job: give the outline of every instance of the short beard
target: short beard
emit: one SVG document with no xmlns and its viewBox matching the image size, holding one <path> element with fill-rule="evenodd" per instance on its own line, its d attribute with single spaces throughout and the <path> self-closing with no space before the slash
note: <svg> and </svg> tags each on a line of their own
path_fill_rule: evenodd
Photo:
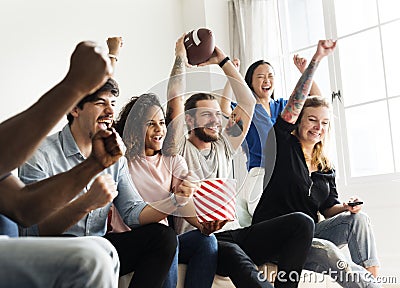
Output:
<svg viewBox="0 0 400 288">
<path fill-rule="evenodd" d="M 192 130 L 197 137 L 201 140 L 207 143 L 212 142 L 214 142 L 218 140 L 219 138 L 219 134 L 215 135 L 217 136 L 206 134 L 204 131 L 205 128 L 203 127 L 201 128 L 195 128 Z"/>
</svg>

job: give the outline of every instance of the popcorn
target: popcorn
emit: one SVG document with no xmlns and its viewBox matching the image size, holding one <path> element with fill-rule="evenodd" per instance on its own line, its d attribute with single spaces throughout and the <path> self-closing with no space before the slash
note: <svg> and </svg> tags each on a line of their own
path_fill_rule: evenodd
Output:
<svg viewBox="0 0 400 288">
<path fill-rule="evenodd" d="M 217 220 L 235 220 L 236 188 L 236 179 L 228 179 L 216 178 L 214 179 L 209 179 L 201 181 L 201 185 L 194 194 L 194 202 L 197 215 L 200 222 L 205 222 Z"/>
</svg>

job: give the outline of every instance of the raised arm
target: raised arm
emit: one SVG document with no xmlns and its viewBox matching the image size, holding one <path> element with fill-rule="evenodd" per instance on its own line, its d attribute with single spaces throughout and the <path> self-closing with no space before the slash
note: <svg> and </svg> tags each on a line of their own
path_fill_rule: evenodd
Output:
<svg viewBox="0 0 400 288">
<path fill-rule="evenodd" d="M 184 113 L 184 95 L 186 88 L 186 67 L 188 63 L 186 52 L 184 45 L 184 35 L 177 40 L 175 50 L 175 59 L 170 76 L 168 84 L 167 93 L 167 125 L 173 120 L 180 116 Z"/>
<path fill-rule="evenodd" d="M 232 111 L 231 105 L 233 93 L 231 86 L 229 81 L 227 81 L 225 85 L 223 90 L 222 95 L 220 102 L 221 110 L 224 116 L 228 117 L 231 115 Z M 233 58 L 232 62 L 239 71 L 240 64 L 240 60 L 237 58 Z"/>
<path fill-rule="evenodd" d="M 70 66 L 69 70 L 65 78 L 53 88 L 42 96 L 36 103 L 26 110 L 0 124 L 0 133 L 1 137 L 0 146 L 0 176 L 18 167 L 35 151 L 39 144 L 48 134 L 55 124 L 83 98 L 103 85 L 112 72 L 111 64 L 106 52 L 93 42 L 81 42 L 76 48 L 71 57 Z"/>
<path fill-rule="evenodd" d="M 122 37 L 109 37 L 107 40 L 107 44 L 109 52 L 109 54 L 108 55 L 111 61 L 113 68 L 115 68 L 115 65 L 118 60 L 120 49 L 122 47 L 123 43 Z"/>
<path fill-rule="evenodd" d="M 100 131 L 95 136 L 93 140 L 94 146 L 97 147 L 87 159 L 75 167 L 68 171 L 32 184 L 25 186 L 18 178 L 11 176 L 0 182 L 0 214 L 4 214 L 18 223 L 24 226 L 30 226 L 39 222 L 65 205 L 81 191 L 93 177 L 104 169 L 117 161 L 122 156 L 122 143 L 115 132 L 107 131 Z"/>
<path fill-rule="evenodd" d="M 301 74 L 303 74 L 307 66 L 307 61 L 305 58 L 301 57 L 297 54 L 295 54 L 293 58 L 294 63 L 296 67 L 297 67 Z M 318 86 L 314 80 L 313 79 L 309 95 L 322 95 L 322 94 Z"/>
<path fill-rule="evenodd" d="M 230 120 L 227 127 L 230 127 L 234 121 L 238 122 L 240 119 L 243 123 L 243 129 L 242 133 L 238 136 L 231 136 L 228 134 L 226 134 L 230 142 L 233 149 L 237 149 L 243 141 L 247 133 L 250 126 L 253 114 L 256 101 L 250 89 L 242 76 L 236 68 L 232 61 L 227 61 L 222 65 L 222 69 L 229 81 L 229 83 L 236 98 L 238 104 L 234 112 L 230 116 Z M 222 61 L 227 57 L 225 53 L 220 49 L 216 46 L 212 57 L 206 62 L 199 65 L 199 66 L 203 66 L 213 64 L 218 64 L 221 66 Z"/>
<path fill-rule="evenodd" d="M 167 91 L 167 110 L 166 115 L 167 135 L 163 145 L 163 153 L 167 155 L 174 155 L 178 154 L 178 144 L 185 130 L 184 108 L 186 84 L 186 66 L 189 66 L 184 43 L 184 35 L 177 40 L 175 50 L 175 60 L 170 75 Z"/>
<path fill-rule="evenodd" d="M 250 126 L 256 102 L 255 98 L 252 93 L 242 76 L 236 68 L 232 61 L 228 61 L 227 63 L 222 66 L 222 68 L 229 80 L 230 85 L 235 96 L 237 102 L 237 106 L 230 116 L 231 121 L 235 122 L 242 121 L 243 125 L 243 132 L 238 137 L 227 134 L 230 141 L 232 147 L 236 150 L 242 143 L 246 136 Z M 233 122 L 228 122 L 228 128 L 232 123 Z"/>
<path fill-rule="evenodd" d="M 313 77 L 314 74 L 318 66 L 320 61 L 326 56 L 332 53 L 336 46 L 336 42 L 331 40 L 320 40 L 318 43 L 317 50 L 314 55 L 309 65 L 302 75 L 297 83 L 295 88 L 290 97 L 287 104 L 281 114 L 282 118 L 287 122 L 294 124 L 297 120 L 300 113 L 302 109 L 307 96 L 309 93 Z"/>
</svg>

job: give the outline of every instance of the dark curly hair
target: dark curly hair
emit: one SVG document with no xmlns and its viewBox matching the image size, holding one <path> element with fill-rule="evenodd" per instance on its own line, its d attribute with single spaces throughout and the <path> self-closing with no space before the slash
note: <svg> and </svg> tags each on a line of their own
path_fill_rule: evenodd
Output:
<svg viewBox="0 0 400 288">
<path fill-rule="evenodd" d="M 250 89 L 251 89 L 254 94 L 254 89 L 252 85 L 252 79 L 255 69 L 259 66 L 265 64 L 269 65 L 272 69 L 274 72 L 274 69 L 272 65 L 268 62 L 263 60 L 259 60 L 250 65 L 246 72 L 245 77 L 245 81 Z M 274 99 L 274 91 L 271 96 L 272 99 Z"/>
<path fill-rule="evenodd" d="M 143 153 L 145 142 L 145 124 L 148 119 L 146 119 L 147 113 L 150 108 L 154 106 L 160 107 L 165 117 L 164 111 L 157 96 L 152 93 L 147 93 L 139 96 L 132 97 L 128 103 L 123 107 L 114 125 L 114 127 L 118 133 L 122 136 L 124 143 L 127 148 L 126 155 L 129 160 Z"/>
</svg>

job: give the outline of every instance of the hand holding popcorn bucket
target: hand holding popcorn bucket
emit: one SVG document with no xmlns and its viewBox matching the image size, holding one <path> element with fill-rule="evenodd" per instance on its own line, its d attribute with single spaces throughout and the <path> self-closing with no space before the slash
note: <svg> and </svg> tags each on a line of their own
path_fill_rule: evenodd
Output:
<svg viewBox="0 0 400 288">
<path fill-rule="evenodd" d="M 220 178 L 215 178 L 213 179 L 207 179 L 200 182 L 200 186 L 194 194 L 193 199 L 195 206 L 196 212 L 199 222 L 206 222 L 218 220 L 229 220 L 231 221 L 235 219 L 236 189 L 236 179 Z"/>
</svg>

